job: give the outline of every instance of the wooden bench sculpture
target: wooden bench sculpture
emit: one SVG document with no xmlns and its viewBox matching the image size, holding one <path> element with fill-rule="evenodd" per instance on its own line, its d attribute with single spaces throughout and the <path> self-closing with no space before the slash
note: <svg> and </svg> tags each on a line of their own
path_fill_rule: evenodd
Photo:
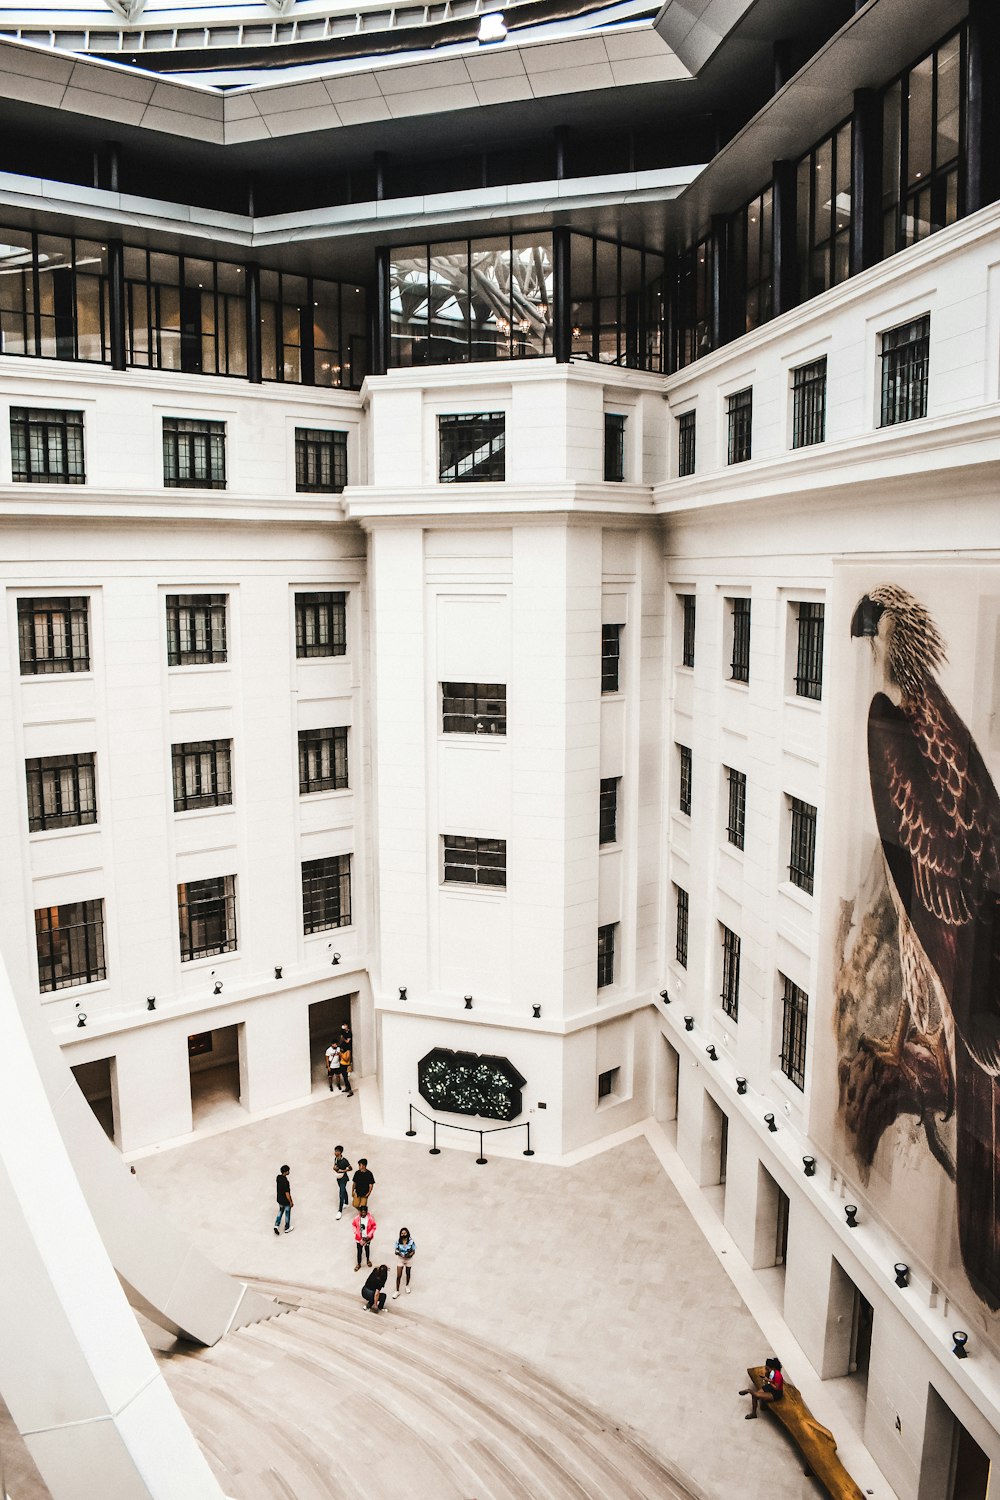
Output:
<svg viewBox="0 0 1000 1500">
<path fill-rule="evenodd" d="M 771 1415 L 782 1424 L 798 1446 L 806 1462 L 806 1472 L 815 1476 L 834 1500 L 865 1500 L 862 1492 L 843 1466 L 836 1454 L 836 1442 L 831 1432 L 813 1418 L 798 1389 L 785 1379 L 782 1400 L 762 1404 Z M 747 1372 L 756 1389 L 763 1388 L 767 1371 L 764 1366 L 750 1367 Z"/>
</svg>

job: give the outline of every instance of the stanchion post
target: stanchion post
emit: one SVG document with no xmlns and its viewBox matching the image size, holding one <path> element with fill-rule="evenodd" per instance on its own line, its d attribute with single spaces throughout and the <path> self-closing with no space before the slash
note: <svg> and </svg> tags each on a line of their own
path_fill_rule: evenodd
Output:
<svg viewBox="0 0 1000 1500">
<path fill-rule="evenodd" d="M 535 1154 L 531 1147 L 530 1136 L 530 1121 L 526 1121 L 525 1124 L 527 1135 L 527 1145 L 522 1154 L 526 1157 L 531 1157 Z"/>
<path fill-rule="evenodd" d="M 409 1127 L 406 1133 L 405 1133 L 407 1137 L 413 1137 L 417 1134 L 413 1126 L 413 1107 L 411 1103 L 409 1106 Z"/>
<path fill-rule="evenodd" d="M 480 1155 L 477 1159 L 477 1164 L 486 1164 L 486 1159 L 483 1153 L 483 1131 L 479 1130 L 480 1144 Z"/>
<path fill-rule="evenodd" d="M 436 1120 L 432 1122 L 433 1134 L 433 1143 L 432 1148 L 430 1148 L 429 1154 L 435 1155 L 441 1153 L 436 1143 L 437 1124 Z"/>
</svg>

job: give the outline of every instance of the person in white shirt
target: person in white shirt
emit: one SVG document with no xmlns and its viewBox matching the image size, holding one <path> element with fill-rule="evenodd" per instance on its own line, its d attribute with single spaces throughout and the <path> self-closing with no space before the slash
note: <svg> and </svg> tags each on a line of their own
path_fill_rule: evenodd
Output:
<svg viewBox="0 0 1000 1500">
<path fill-rule="evenodd" d="M 334 1088 L 334 1080 L 336 1076 L 338 1092 L 342 1090 L 342 1085 L 340 1073 L 340 1049 L 338 1044 L 335 1040 L 327 1047 L 325 1055 L 328 1077 L 328 1083 L 331 1093 Z"/>
</svg>

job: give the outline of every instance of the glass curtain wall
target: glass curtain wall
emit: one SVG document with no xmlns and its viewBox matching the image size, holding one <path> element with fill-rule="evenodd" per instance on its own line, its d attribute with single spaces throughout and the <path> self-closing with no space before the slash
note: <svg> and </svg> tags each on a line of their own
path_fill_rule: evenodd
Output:
<svg viewBox="0 0 1000 1500">
<path fill-rule="evenodd" d="M 895 81 L 883 94 L 883 255 L 889 255 L 956 221 L 959 214 L 959 167 L 963 108 L 963 34 L 957 31 Z"/>
<path fill-rule="evenodd" d="M 340 386 L 359 388 L 368 370 L 365 296 L 362 289 L 320 279 L 264 270 L 260 272 L 261 298 L 262 369 L 264 380 L 331 387 Z"/>
<path fill-rule="evenodd" d="M 711 350 L 712 344 L 712 296 L 713 254 L 711 240 L 706 236 L 682 253 L 678 261 L 675 289 L 676 301 L 673 358 L 674 368 L 683 368 Z"/>
<path fill-rule="evenodd" d="M 796 181 L 796 241 L 800 297 L 806 300 L 847 279 L 850 273 L 850 240 L 853 199 L 852 190 L 852 127 L 849 121 L 842 124 L 798 162 Z"/>
<path fill-rule="evenodd" d="M 732 262 L 739 301 L 737 307 L 740 317 L 739 332 L 748 332 L 770 319 L 773 311 L 773 188 L 769 185 L 730 220 Z"/>
<path fill-rule="evenodd" d="M 660 372 L 664 367 L 664 261 L 661 256 L 608 240 L 598 239 L 574 233 L 570 237 L 570 300 L 572 327 L 571 344 L 572 357 Z"/>
<path fill-rule="evenodd" d="M 243 266 L 125 246 L 124 261 L 126 288 L 126 355 L 129 365 L 215 375 L 247 376 L 246 274 Z"/>
<path fill-rule="evenodd" d="M 107 249 L 104 243 L 67 236 L 54 236 L 0 225 L 0 353 L 46 358 L 106 362 L 110 359 L 107 283 Z"/>
<path fill-rule="evenodd" d="M 546 356 L 552 353 L 553 265 L 551 233 L 457 241 L 392 249 L 389 261 L 390 341 L 389 363 L 391 367 Z"/>
</svg>

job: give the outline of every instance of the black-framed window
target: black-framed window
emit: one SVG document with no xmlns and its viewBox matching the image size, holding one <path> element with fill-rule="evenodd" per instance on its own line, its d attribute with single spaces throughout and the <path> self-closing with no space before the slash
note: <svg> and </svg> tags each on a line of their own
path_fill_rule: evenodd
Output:
<svg viewBox="0 0 1000 1500">
<path fill-rule="evenodd" d="M 162 434 L 164 481 L 166 487 L 222 489 L 226 488 L 226 423 L 222 421 L 164 417 Z"/>
<path fill-rule="evenodd" d="M 742 291 L 742 326 L 739 332 L 748 332 L 769 320 L 773 309 L 773 187 L 769 185 L 730 220 L 731 236 L 731 255 L 739 287 Z"/>
<path fill-rule="evenodd" d="M 721 1002 L 724 1013 L 734 1021 L 738 1021 L 741 948 L 741 938 L 725 925 L 720 923 L 722 940 L 722 971 Z"/>
<path fill-rule="evenodd" d="M 295 441 L 296 491 L 306 493 L 341 493 L 347 484 L 347 432 L 305 428 L 295 428 Z"/>
<path fill-rule="evenodd" d="M 305 934 L 335 928 L 350 926 L 352 921 L 351 898 L 351 854 L 344 854 L 302 862 L 303 930 Z"/>
<path fill-rule="evenodd" d="M 123 247 L 126 305 L 126 356 L 129 366 L 210 375 L 247 376 L 247 273 L 242 265 L 130 246 Z"/>
<path fill-rule="evenodd" d="M 89 599 L 85 596 L 19 598 L 17 602 L 20 670 L 22 676 L 88 672 L 91 666 L 89 643 Z"/>
<path fill-rule="evenodd" d="M 727 396 L 727 465 L 733 465 L 750 460 L 752 455 L 752 388 L 747 388 Z"/>
<path fill-rule="evenodd" d="M 84 484 L 85 479 L 83 412 L 13 407 L 10 412 L 12 478 L 14 482 Z"/>
<path fill-rule="evenodd" d="M 613 241 L 574 233 L 570 235 L 570 282 L 571 356 L 626 367 L 662 372 L 664 351 L 664 261 L 659 255 Z"/>
<path fill-rule="evenodd" d="M 681 664 L 685 667 L 693 668 L 695 664 L 696 616 L 696 596 L 692 594 L 678 595 L 682 612 L 682 643 Z"/>
<path fill-rule="evenodd" d="M 617 822 L 619 777 L 600 779 L 599 840 L 600 845 L 613 844 L 617 841 Z"/>
<path fill-rule="evenodd" d="M 603 476 L 605 481 L 614 482 L 623 482 L 625 478 L 625 444 L 626 416 L 612 413 L 604 413 L 604 467 Z"/>
<path fill-rule="evenodd" d="M 675 885 L 675 959 L 682 967 L 687 968 L 688 964 L 689 920 L 689 893 L 682 887 Z"/>
<path fill-rule="evenodd" d="M 821 602 L 802 601 L 797 604 L 797 634 L 796 667 L 794 679 L 795 695 L 819 701 L 822 696 L 825 615 L 825 605 Z"/>
<path fill-rule="evenodd" d="M 442 836 L 443 866 L 444 882 L 506 888 L 506 840 L 446 834 Z"/>
<path fill-rule="evenodd" d="M 224 663 L 227 659 L 227 594 L 179 594 L 166 596 L 166 626 L 167 658 L 169 666 L 180 666 Z"/>
<path fill-rule="evenodd" d="M 676 277 L 676 325 L 672 355 L 674 368 L 678 369 L 688 365 L 710 351 L 712 347 L 712 291 L 714 255 L 711 237 L 706 236 L 682 253 L 678 261 Z"/>
<path fill-rule="evenodd" d="M 615 981 L 615 948 L 617 923 L 599 926 L 597 944 L 597 989 L 613 985 Z"/>
<path fill-rule="evenodd" d="M 105 980 L 107 976 L 104 927 L 104 899 L 92 899 L 35 909 L 36 945 L 40 992 L 47 993 L 66 988 Z"/>
<path fill-rule="evenodd" d="M 0 354 L 106 363 L 110 358 L 107 245 L 75 237 L 36 232 L 5 225 L 0 227 Z"/>
<path fill-rule="evenodd" d="M 29 822 L 29 832 L 36 832 L 95 824 L 97 820 L 96 785 L 96 757 L 93 751 L 25 759 L 25 765 Z"/>
<path fill-rule="evenodd" d="M 616 1067 L 600 1073 L 598 1077 L 598 1101 L 611 1097 L 616 1093 L 620 1069 Z"/>
<path fill-rule="evenodd" d="M 748 683 L 750 675 L 751 607 L 751 599 L 744 597 L 734 597 L 731 601 L 732 635 L 731 680 Z"/>
<path fill-rule="evenodd" d="M 439 479 L 440 483 L 503 482 L 505 478 L 505 413 L 501 411 L 439 415 L 438 420 L 439 442 Z"/>
<path fill-rule="evenodd" d="M 506 685 L 501 683 L 446 682 L 442 684 L 442 733 L 506 735 Z"/>
<path fill-rule="evenodd" d="M 882 164 L 883 253 L 888 256 L 958 220 L 960 204 L 961 145 L 965 107 L 964 28 L 944 39 L 883 91 Z"/>
<path fill-rule="evenodd" d="M 345 725 L 298 731 L 299 793 L 304 794 L 347 789 L 349 785 L 348 746 L 348 729 Z"/>
<path fill-rule="evenodd" d="M 817 808 L 795 797 L 790 797 L 790 831 L 789 880 L 801 889 L 811 894 L 814 888 L 817 817 Z"/>
<path fill-rule="evenodd" d="M 178 812 L 232 804 L 231 739 L 178 743 L 171 746 L 174 812 Z"/>
<path fill-rule="evenodd" d="M 622 624 L 602 624 L 601 694 L 617 693 L 620 689 L 620 665 Z"/>
<path fill-rule="evenodd" d="M 692 808 L 692 752 L 690 747 L 678 743 L 679 759 L 679 798 L 678 802 L 679 810 L 684 814 L 690 816 Z"/>
<path fill-rule="evenodd" d="M 885 427 L 923 418 L 927 413 L 929 362 L 929 341 L 930 315 L 927 314 L 881 333 L 881 426 Z"/>
<path fill-rule="evenodd" d="M 850 274 L 850 241 L 853 204 L 852 183 L 852 127 L 849 121 L 842 124 L 811 149 L 798 163 L 796 177 L 796 242 L 800 299 L 804 301 L 847 279 Z"/>
<path fill-rule="evenodd" d="M 295 593 L 296 658 L 308 658 L 342 656 L 346 654 L 346 592 L 315 592 Z"/>
<path fill-rule="evenodd" d="M 696 467 L 696 410 L 692 409 L 681 414 L 678 418 L 678 478 L 694 475 Z"/>
<path fill-rule="evenodd" d="M 782 1008 L 782 1038 L 780 1058 L 781 1072 L 801 1090 L 804 1090 L 808 1015 L 808 995 L 788 978 L 781 974 L 783 985 Z"/>
<path fill-rule="evenodd" d="M 825 356 L 792 370 L 793 423 L 792 447 L 796 449 L 824 442 L 826 433 L 827 376 L 827 360 Z"/>
<path fill-rule="evenodd" d="M 180 954 L 181 963 L 237 950 L 236 899 L 236 878 L 233 874 L 181 883 L 177 886 Z"/>
<path fill-rule="evenodd" d="M 263 380 L 316 386 L 360 388 L 368 370 L 365 298 L 363 288 L 284 272 L 260 270 L 261 370 Z"/>
<path fill-rule="evenodd" d="M 746 789 L 747 779 L 746 774 L 727 766 L 726 771 L 728 787 L 728 807 L 726 832 L 728 842 L 742 851 L 745 846 L 746 802 Z"/>
</svg>

